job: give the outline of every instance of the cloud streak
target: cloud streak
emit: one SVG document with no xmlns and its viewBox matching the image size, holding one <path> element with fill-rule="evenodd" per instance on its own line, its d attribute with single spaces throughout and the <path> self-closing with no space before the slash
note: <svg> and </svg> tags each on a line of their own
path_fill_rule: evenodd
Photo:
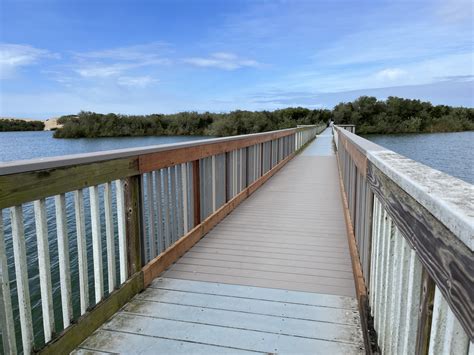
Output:
<svg viewBox="0 0 474 355">
<path fill-rule="evenodd" d="M 37 64 L 40 60 L 50 58 L 58 58 L 59 55 L 44 49 L 40 49 L 29 45 L 13 44 L 0 44 L 0 78 L 6 78 L 12 76 L 19 68 Z"/>
<path fill-rule="evenodd" d="M 222 52 L 216 52 L 207 57 L 193 57 L 184 59 L 183 62 L 194 66 L 201 67 L 216 68 L 231 71 L 247 67 L 251 67 L 255 68 L 260 66 L 260 63 L 255 60 L 241 58 L 236 55 L 232 53 Z"/>
</svg>

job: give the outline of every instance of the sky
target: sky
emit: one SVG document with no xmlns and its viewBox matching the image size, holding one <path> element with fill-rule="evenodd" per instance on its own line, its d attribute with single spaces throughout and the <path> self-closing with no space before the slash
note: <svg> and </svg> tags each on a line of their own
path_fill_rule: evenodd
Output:
<svg viewBox="0 0 474 355">
<path fill-rule="evenodd" d="M 239 109 L 268 110 L 292 106 L 315 108 L 331 108 L 339 102 L 352 100 L 362 95 L 371 95 L 383 99 L 392 96 L 429 100 L 435 104 L 474 107 L 474 32 L 473 5 L 470 0 L 352 1 L 329 0 L 259 1 L 222 0 L 218 1 L 152 1 L 0 0 L 0 116 L 44 119 L 82 111 L 110 112 L 130 114 L 170 113 L 188 110 L 222 112 Z"/>
</svg>

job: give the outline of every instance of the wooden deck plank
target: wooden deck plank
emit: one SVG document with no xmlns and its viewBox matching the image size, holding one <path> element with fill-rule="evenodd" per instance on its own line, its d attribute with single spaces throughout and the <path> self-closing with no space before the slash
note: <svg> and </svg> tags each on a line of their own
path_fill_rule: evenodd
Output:
<svg viewBox="0 0 474 355">
<path fill-rule="evenodd" d="M 260 314 L 315 321 L 319 321 L 340 324 L 358 325 L 358 321 L 357 317 L 358 313 L 355 309 L 351 310 L 346 308 L 328 307 L 317 305 L 297 304 L 282 302 L 223 295 L 208 294 L 151 288 L 147 288 L 144 292 L 138 295 L 134 300 L 144 300 L 153 301 L 161 303 L 167 303 L 209 308 L 237 311 L 253 314 Z"/>
<path fill-rule="evenodd" d="M 281 281 L 287 281 L 299 283 L 309 283 L 317 285 L 339 286 L 352 285 L 349 283 L 353 280 L 317 275 L 311 275 L 291 273 L 287 273 L 272 271 L 266 271 L 250 269 L 221 266 L 196 265 L 181 263 L 176 263 L 170 270 L 177 271 L 186 272 L 203 273 L 215 275 L 223 275 L 245 277 Z"/>
<path fill-rule="evenodd" d="M 169 304 L 138 300 L 125 307 L 124 311 L 128 313 L 147 316 L 164 319 L 241 329 L 293 336 L 332 341 L 358 345 L 362 345 L 361 339 L 360 328 L 351 325 L 312 321 L 308 320 L 258 314 L 252 314 L 236 311 L 192 306 L 176 304 Z"/>
<path fill-rule="evenodd" d="M 309 268 L 286 266 L 278 264 L 271 265 L 265 264 L 258 264 L 250 262 L 234 261 L 223 260 L 205 259 L 194 258 L 187 256 L 180 259 L 177 263 L 180 264 L 193 265 L 221 267 L 247 270 L 264 271 L 270 271 L 279 273 L 290 274 L 303 275 L 322 276 L 340 278 L 353 279 L 353 275 L 351 273 L 344 271 Z"/>
<path fill-rule="evenodd" d="M 307 248 L 310 246 L 297 248 L 293 247 L 282 247 L 271 244 L 263 245 L 250 244 L 236 242 L 230 243 L 221 243 L 217 240 L 204 239 L 196 244 L 196 246 L 211 247 L 217 249 L 252 251 L 272 252 L 273 253 L 278 254 L 315 256 L 325 256 L 328 252 L 339 257 L 345 257 L 350 256 L 348 251 L 343 249 L 334 249 L 326 250 L 321 247 L 317 247 Z"/>
<path fill-rule="evenodd" d="M 198 341 L 190 341 L 175 339 L 170 339 L 165 337 L 144 335 L 140 334 L 123 331 L 112 331 L 108 329 L 100 329 L 84 342 L 81 347 L 72 353 L 73 355 L 94 354 L 101 354 L 105 353 L 112 354 L 194 354 L 247 354 L 264 353 L 241 349 L 204 344 Z"/>
<path fill-rule="evenodd" d="M 337 296 L 305 292 L 297 292 L 288 290 L 276 289 L 267 289 L 263 288 L 224 284 L 195 281 L 164 278 L 161 277 L 154 280 L 150 286 L 150 288 L 188 292 L 200 294 L 205 294 L 227 296 L 238 298 L 243 298 L 272 301 L 293 304 L 297 304 L 354 310 L 358 309 L 357 301 L 353 297 Z"/>
<path fill-rule="evenodd" d="M 116 315 L 111 321 L 104 325 L 104 329 L 113 330 L 150 336 L 185 341 L 238 349 L 269 353 L 294 353 L 295 349 L 301 354 L 361 353 L 360 346 L 338 342 L 268 333 L 250 330 L 186 322 L 134 315 L 123 312 Z"/>
<path fill-rule="evenodd" d="M 275 280 L 271 280 L 263 278 L 255 278 L 238 276 L 234 276 L 215 274 L 198 273 L 194 272 L 187 272 L 170 270 L 170 271 L 166 273 L 167 277 L 188 280 L 202 281 L 223 283 L 243 285 L 268 288 L 277 288 L 308 292 L 323 293 L 334 295 L 341 295 L 351 297 L 355 297 L 355 292 L 352 285 L 349 287 L 300 283 L 296 282 Z"/>
<path fill-rule="evenodd" d="M 251 256 L 220 254 L 202 252 L 190 250 L 183 258 L 189 257 L 196 258 L 216 260 L 224 260 L 265 265 L 275 265 L 292 266 L 313 269 L 332 270 L 349 272 L 347 269 L 347 265 L 343 264 L 329 264 L 322 261 L 320 262 L 289 259 L 267 258 L 260 257 L 258 259 Z"/>
</svg>

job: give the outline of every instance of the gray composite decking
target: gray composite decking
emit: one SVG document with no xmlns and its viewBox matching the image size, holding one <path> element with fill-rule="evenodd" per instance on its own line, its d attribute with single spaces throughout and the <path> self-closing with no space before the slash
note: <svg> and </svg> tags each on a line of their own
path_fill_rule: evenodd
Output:
<svg viewBox="0 0 474 355">
<path fill-rule="evenodd" d="M 361 331 L 339 185 L 336 157 L 332 151 L 330 131 L 326 130 L 308 147 L 238 207 L 142 293 L 137 296 L 82 344 L 74 353 L 103 352 L 153 354 L 194 353 L 283 353 L 338 354 L 363 353 L 363 339 Z"/>
</svg>

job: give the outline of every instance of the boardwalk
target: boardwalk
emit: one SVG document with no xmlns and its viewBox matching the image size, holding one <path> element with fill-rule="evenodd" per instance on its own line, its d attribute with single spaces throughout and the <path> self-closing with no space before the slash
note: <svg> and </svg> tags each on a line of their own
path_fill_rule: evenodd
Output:
<svg viewBox="0 0 474 355">
<path fill-rule="evenodd" d="M 105 352 L 136 353 L 292 353 L 333 354 L 364 353 L 360 324 L 340 193 L 336 158 L 333 152 L 330 131 L 326 130 L 322 135 L 234 211 L 201 240 L 192 249 L 83 343 L 74 353 Z"/>
</svg>

